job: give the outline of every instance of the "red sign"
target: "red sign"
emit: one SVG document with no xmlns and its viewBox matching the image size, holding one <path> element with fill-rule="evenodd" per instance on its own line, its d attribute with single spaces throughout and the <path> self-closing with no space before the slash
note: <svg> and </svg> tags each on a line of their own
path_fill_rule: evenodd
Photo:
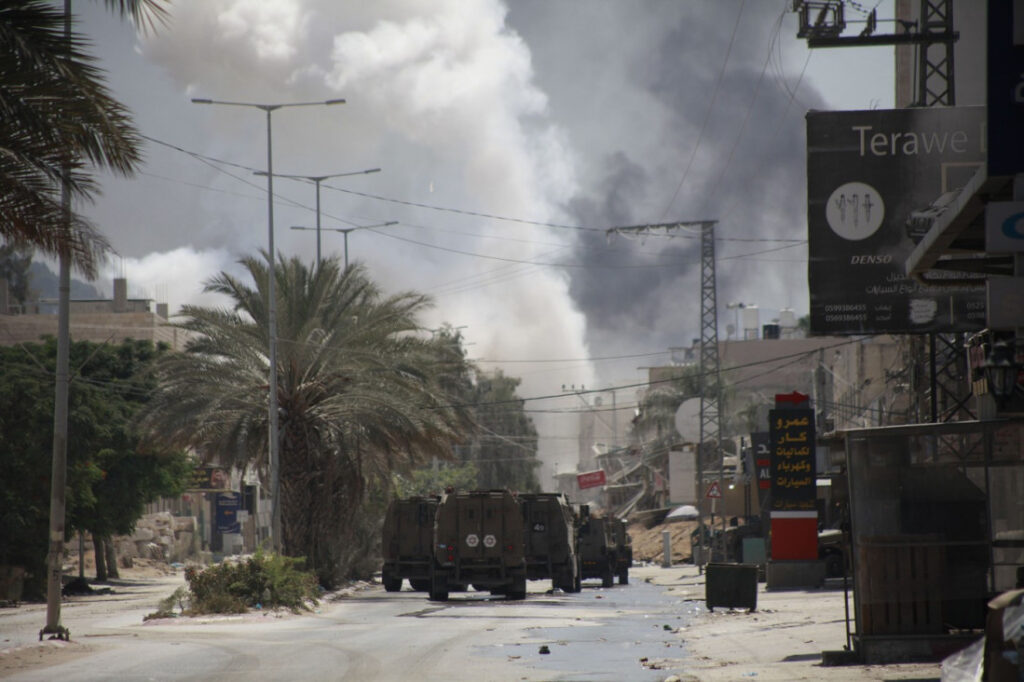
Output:
<svg viewBox="0 0 1024 682">
<path fill-rule="evenodd" d="M 718 481 L 714 481 L 708 488 L 706 494 L 706 498 L 721 498 L 722 494 L 720 486 Z"/>
<path fill-rule="evenodd" d="M 577 479 L 578 485 L 581 490 L 591 488 L 602 486 L 606 484 L 606 475 L 604 469 L 578 474 Z"/>
<path fill-rule="evenodd" d="M 773 560 L 814 560 L 818 558 L 818 532 L 817 527 L 818 521 L 816 512 L 778 512 L 772 511 L 770 523 L 771 533 L 771 556 Z"/>
<path fill-rule="evenodd" d="M 794 391 L 788 394 L 775 394 L 775 403 L 790 403 L 797 405 L 808 402 L 811 396 L 802 394 L 797 391 Z"/>
</svg>

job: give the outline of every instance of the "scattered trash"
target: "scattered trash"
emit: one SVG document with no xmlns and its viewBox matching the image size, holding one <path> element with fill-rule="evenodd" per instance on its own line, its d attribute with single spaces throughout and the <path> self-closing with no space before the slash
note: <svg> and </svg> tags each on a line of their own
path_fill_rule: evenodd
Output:
<svg viewBox="0 0 1024 682">
<path fill-rule="evenodd" d="M 663 630 L 668 631 L 672 631 L 673 629 L 671 625 L 666 624 L 664 625 L 663 626 Z"/>
<path fill-rule="evenodd" d="M 539 654 L 544 655 L 550 654 L 550 650 L 548 646 L 546 645 L 542 645 L 539 649 Z"/>
</svg>

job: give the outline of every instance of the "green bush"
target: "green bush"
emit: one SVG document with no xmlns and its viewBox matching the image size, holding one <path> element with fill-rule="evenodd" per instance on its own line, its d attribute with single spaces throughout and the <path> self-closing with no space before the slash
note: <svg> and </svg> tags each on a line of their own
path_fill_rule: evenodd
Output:
<svg viewBox="0 0 1024 682">
<path fill-rule="evenodd" d="M 252 557 L 240 563 L 221 563 L 201 571 L 191 568 L 185 570 L 190 592 L 190 614 L 215 613 L 243 613 L 252 608 L 287 608 L 294 612 L 309 608 L 309 602 L 316 603 L 319 591 L 317 579 L 313 573 L 301 569 L 305 559 L 258 552 Z"/>
</svg>

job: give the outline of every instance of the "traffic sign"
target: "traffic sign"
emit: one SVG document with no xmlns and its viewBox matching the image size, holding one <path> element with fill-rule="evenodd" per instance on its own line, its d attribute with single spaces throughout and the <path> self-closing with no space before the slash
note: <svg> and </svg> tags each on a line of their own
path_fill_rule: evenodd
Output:
<svg viewBox="0 0 1024 682">
<path fill-rule="evenodd" d="M 722 496 L 721 489 L 718 481 L 713 481 L 707 490 L 706 495 L 707 498 L 721 498 Z"/>
</svg>

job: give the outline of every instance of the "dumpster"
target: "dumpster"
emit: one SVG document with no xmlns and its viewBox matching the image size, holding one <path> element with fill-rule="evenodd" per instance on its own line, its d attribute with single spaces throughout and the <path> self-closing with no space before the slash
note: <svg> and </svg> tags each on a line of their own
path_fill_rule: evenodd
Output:
<svg viewBox="0 0 1024 682">
<path fill-rule="evenodd" d="M 754 564 L 724 563 L 708 563 L 705 573 L 706 605 L 712 612 L 715 607 L 732 608 L 745 608 L 749 611 L 756 611 L 757 601 L 758 566 Z"/>
</svg>

